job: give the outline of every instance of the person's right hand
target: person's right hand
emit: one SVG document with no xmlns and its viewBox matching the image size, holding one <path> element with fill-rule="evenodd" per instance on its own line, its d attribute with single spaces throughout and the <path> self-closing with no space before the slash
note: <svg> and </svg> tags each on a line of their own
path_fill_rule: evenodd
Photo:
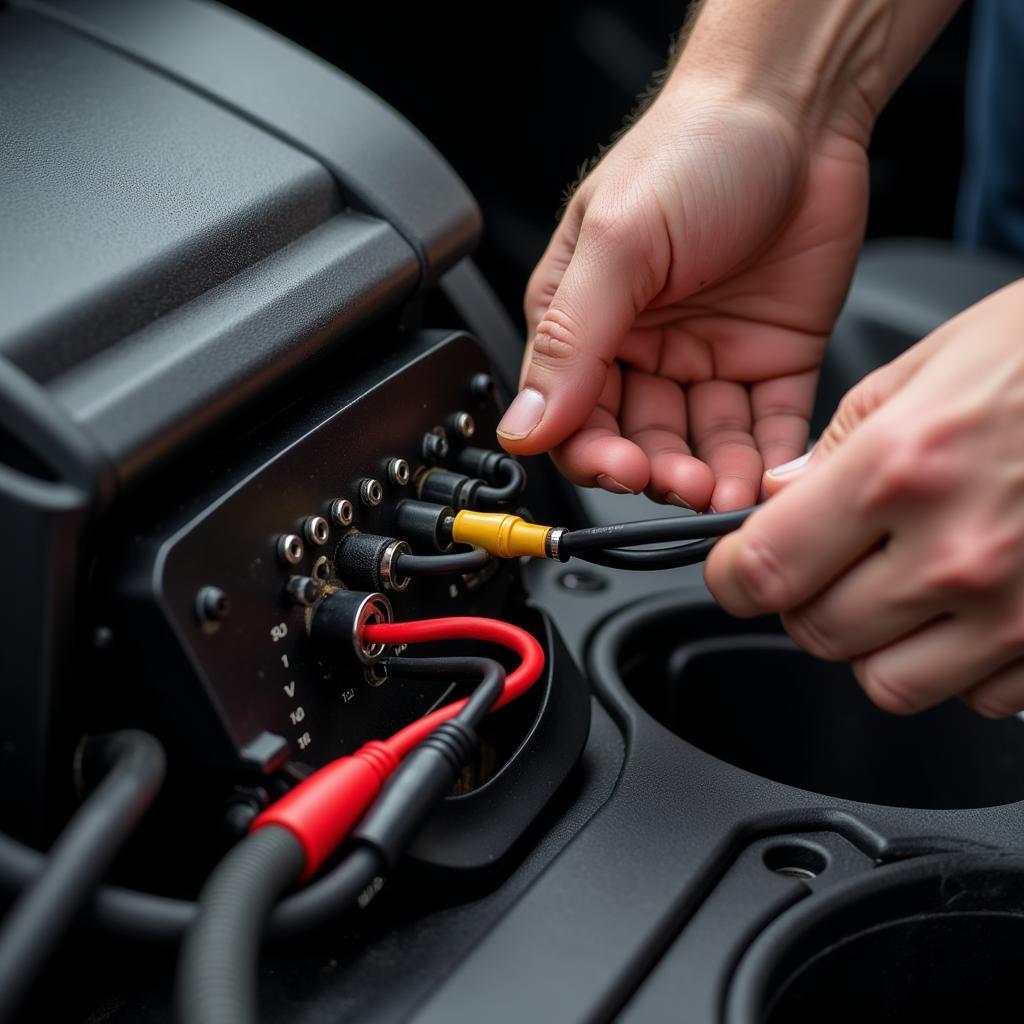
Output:
<svg viewBox="0 0 1024 1024">
<path fill-rule="evenodd" d="M 819 367 L 829 332 L 845 295 L 862 237 L 867 198 L 865 143 L 853 120 L 810 127 L 769 99 L 736 98 L 716 79 L 680 74 L 671 79 L 655 102 L 579 187 L 529 283 L 525 305 L 530 337 L 519 393 L 499 426 L 500 441 L 511 453 L 530 454 L 551 450 L 560 470 L 574 482 L 620 492 L 645 490 L 655 500 L 722 511 L 744 507 L 758 500 L 762 472 L 804 452 Z"/>
</svg>

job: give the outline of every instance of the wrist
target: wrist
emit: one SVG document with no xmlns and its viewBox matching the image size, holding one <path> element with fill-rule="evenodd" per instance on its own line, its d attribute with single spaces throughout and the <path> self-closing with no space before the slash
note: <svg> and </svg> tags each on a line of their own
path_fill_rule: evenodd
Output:
<svg viewBox="0 0 1024 1024">
<path fill-rule="evenodd" d="M 895 0 L 761 0 L 753 5 L 746 0 L 705 0 L 665 86 L 666 90 L 693 89 L 695 82 L 714 83 L 726 102 L 759 103 L 776 111 L 790 122 L 810 132 L 837 131 L 866 146 L 876 118 L 893 91 L 954 10 L 960 0 L 915 0 L 911 11 Z"/>
</svg>

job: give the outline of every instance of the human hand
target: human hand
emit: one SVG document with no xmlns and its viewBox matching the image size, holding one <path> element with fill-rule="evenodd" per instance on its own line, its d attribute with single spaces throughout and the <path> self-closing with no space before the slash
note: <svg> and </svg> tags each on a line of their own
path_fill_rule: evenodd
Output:
<svg viewBox="0 0 1024 1024">
<path fill-rule="evenodd" d="M 818 370 L 832 323 L 845 294 L 862 235 L 867 193 L 864 146 L 852 136 L 824 128 L 813 137 L 767 102 L 733 100 L 713 81 L 682 78 L 671 84 L 579 187 L 528 286 L 525 305 L 531 336 L 519 394 L 499 427 L 500 442 L 510 451 L 527 455 L 552 449 L 557 466 L 573 481 L 620 492 L 645 490 L 655 500 L 726 512 L 756 502 L 763 470 L 787 461 L 805 449 Z"/>
<path fill-rule="evenodd" d="M 718 543 L 707 560 L 705 576 L 712 593 L 727 610 L 742 617 L 780 610 L 786 630 L 800 646 L 827 660 L 849 659 L 859 681 L 874 703 L 895 713 L 911 713 L 956 695 L 984 716 L 1003 717 L 1024 709 L 1024 344 L 1024 283 L 1005 288 L 951 320 L 898 359 L 868 376 L 847 395 L 826 432 L 802 464 L 765 477 L 771 500 L 751 516 L 742 529 Z"/>
</svg>

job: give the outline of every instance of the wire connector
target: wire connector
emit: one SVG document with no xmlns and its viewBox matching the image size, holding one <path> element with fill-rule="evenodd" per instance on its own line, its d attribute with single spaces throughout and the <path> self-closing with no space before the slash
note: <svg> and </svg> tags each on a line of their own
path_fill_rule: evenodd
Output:
<svg viewBox="0 0 1024 1024">
<path fill-rule="evenodd" d="M 513 514 L 480 512 L 473 510 L 463 510 L 457 513 L 452 524 L 452 540 L 482 548 L 494 556 L 508 559 L 523 556 L 542 558 L 553 558 L 551 536 L 556 528 L 540 524 L 530 523 Z"/>
</svg>

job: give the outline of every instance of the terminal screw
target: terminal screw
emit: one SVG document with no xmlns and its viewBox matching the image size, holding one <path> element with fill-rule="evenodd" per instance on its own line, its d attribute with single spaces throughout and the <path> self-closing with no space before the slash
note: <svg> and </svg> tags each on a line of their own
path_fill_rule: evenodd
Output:
<svg viewBox="0 0 1024 1024">
<path fill-rule="evenodd" d="M 333 501 L 330 508 L 330 514 L 332 519 L 340 526 L 348 526 L 352 524 L 354 511 L 352 503 L 348 498 L 340 498 Z"/>
<path fill-rule="evenodd" d="M 311 543 L 318 545 L 322 545 L 326 543 L 329 538 L 329 525 L 326 520 L 321 516 L 311 516 L 306 518 L 304 525 L 304 532 L 307 540 Z"/>
<path fill-rule="evenodd" d="M 196 600 L 196 613 L 201 623 L 208 624 L 220 623 L 230 612 L 230 604 L 227 594 L 220 588 L 213 586 L 205 586 L 198 592 Z"/>
<path fill-rule="evenodd" d="M 422 443 L 422 455 L 428 461 L 438 461 L 446 458 L 449 453 L 449 446 L 446 434 L 443 427 L 435 427 L 424 436 Z"/>
<path fill-rule="evenodd" d="M 401 458 L 391 458 L 387 465 L 387 470 L 388 476 L 392 483 L 399 486 L 404 486 L 408 484 L 411 476 L 411 470 L 408 462 Z"/>
<path fill-rule="evenodd" d="M 320 588 L 315 580 L 307 576 L 295 575 L 289 578 L 285 588 L 288 596 L 294 603 L 305 607 L 309 607 L 315 604 L 320 595 Z"/>
<path fill-rule="evenodd" d="M 281 537 L 278 542 L 278 552 L 279 556 L 284 563 L 290 565 L 296 565 L 302 560 L 304 553 L 304 545 L 302 539 L 298 536 L 294 534 L 288 534 Z"/>
<path fill-rule="evenodd" d="M 369 507 L 376 507 L 381 503 L 383 496 L 383 491 L 382 486 L 378 480 L 371 478 L 365 478 L 360 485 L 360 497 L 363 503 Z"/>
</svg>

